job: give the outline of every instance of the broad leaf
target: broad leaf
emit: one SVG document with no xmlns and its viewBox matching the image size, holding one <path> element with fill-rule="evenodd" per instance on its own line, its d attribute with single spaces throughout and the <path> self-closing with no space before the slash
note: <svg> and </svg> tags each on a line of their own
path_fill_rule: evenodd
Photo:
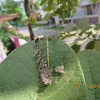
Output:
<svg viewBox="0 0 100 100">
<path fill-rule="evenodd" d="M 80 1 L 77 0 L 73 1 L 73 2 L 70 0 L 41 0 L 41 5 L 44 6 L 44 4 L 46 9 L 44 10 L 43 8 L 44 12 L 46 10 L 49 14 L 49 16 L 45 15 L 47 16 L 44 17 L 47 19 L 51 18 L 50 17 L 55 16 L 59 15 L 62 20 L 65 21 L 66 15 L 70 16 L 69 17 L 73 16 L 76 11 L 77 11 L 76 8 L 78 6 L 78 2 Z M 46 17 L 49 17 L 49 18 L 47 18 Z"/>
<path fill-rule="evenodd" d="M 79 20 L 76 26 L 77 31 L 79 35 L 84 35 L 82 34 L 86 32 L 86 30 L 87 26 L 88 28 L 88 19 L 86 18 L 82 18 L 84 19 Z"/>
<path fill-rule="evenodd" d="M 65 34 L 60 33 L 59 37 L 63 40 L 67 38 L 67 37 L 71 37 L 76 35 L 76 33 L 74 34 L 67 34 L 63 33 Z"/>
<path fill-rule="evenodd" d="M 95 28 L 95 30 L 100 30 L 100 24 L 97 24 Z"/>
<path fill-rule="evenodd" d="M 78 45 L 74 44 L 71 48 L 76 52 L 74 53 L 78 53 L 80 51 L 81 45 Z"/>
<path fill-rule="evenodd" d="M 88 19 L 86 18 L 82 18 L 84 19 L 79 20 L 77 24 L 77 29 L 82 29 L 87 27 L 88 25 Z"/>
<path fill-rule="evenodd" d="M 96 51 L 100 51 L 100 39 L 96 40 L 95 40 L 94 44 L 94 48 Z"/>
<path fill-rule="evenodd" d="M 82 44 L 88 39 L 85 38 L 78 38 L 74 40 L 74 43 L 73 41 L 71 48 L 72 46 L 72 49 L 76 52 L 74 53 L 78 53 L 80 51 L 81 45 Z"/>
<path fill-rule="evenodd" d="M 94 39 L 95 37 L 98 32 L 96 29 L 95 31 L 96 25 L 92 25 L 88 27 L 87 26 L 86 33 L 86 37 L 87 35 L 89 37 L 91 34 Z"/>
<path fill-rule="evenodd" d="M 52 68 L 53 72 L 52 71 L 53 80 L 52 84 L 49 86 L 43 84 L 43 82 L 41 82 L 39 70 L 39 64 L 37 64 L 37 59 L 35 58 L 33 58 L 33 56 L 35 52 L 35 48 L 33 48 L 34 41 L 20 47 L 13 51 L 7 58 L 0 66 L 0 100 L 87 100 L 86 98 L 86 94 L 85 89 L 81 88 L 76 88 L 76 84 L 84 84 L 84 80 L 82 71 L 79 61 L 77 57 L 71 48 L 66 45 L 63 41 L 55 37 L 49 37 L 48 41 L 49 45 L 49 56 L 50 68 Z M 60 65 L 64 65 L 64 70 L 65 74 L 62 75 L 55 72 L 54 70 L 57 65 L 62 66 Z M 44 38 L 38 43 L 42 46 L 41 41 L 45 42 L 44 43 L 43 47 L 45 50 L 46 52 L 46 38 Z"/>
<path fill-rule="evenodd" d="M 69 32 L 73 31 L 73 23 L 71 23 L 67 24 L 64 28 L 64 31 L 68 33 L 71 33 Z"/>
<path fill-rule="evenodd" d="M 77 40 L 76 38 L 72 44 L 73 46 L 73 44 L 80 45 L 84 43 L 87 39 L 88 38 L 77 38 Z"/>
<path fill-rule="evenodd" d="M 90 41 L 86 46 L 85 49 L 94 49 L 94 41 Z"/>
<path fill-rule="evenodd" d="M 100 52 L 95 51 L 91 50 L 83 50 L 85 51 L 81 51 L 78 55 L 79 58 L 81 63 L 82 68 L 84 73 L 86 84 L 87 90 L 88 100 L 100 100 Z"/>
</svg>

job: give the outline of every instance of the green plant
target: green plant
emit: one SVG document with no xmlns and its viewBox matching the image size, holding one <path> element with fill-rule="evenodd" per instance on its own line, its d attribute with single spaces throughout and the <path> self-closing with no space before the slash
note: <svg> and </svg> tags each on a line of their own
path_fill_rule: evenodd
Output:
<svg viewBox="0 0 100 100">
<path fill-rule="evenodd" d="M 7 29 L 7 31 L 6 32 L 11 34 L 15 36 L 20 36 L 20 38 L 24 39 L 23 35 L 19 33 L 17 34 L 15 29 L 11 30 L 13 29 Z"/>
<path fill-rule="evenodd" d="M 96 39 L 96 37 L 98 34 L 100 28 L 100 24 L 96 25 L 92 25 L 88 26 L 88 19 L 86 18 L 85 18 L 81 19 L 81 20 L 77 22 L 76 27 L 75 26 L 74 28 L 72 23 L 66 25 L 65 29 L 68 34 L 64 33 L 66 34 L 59 33 L 61 34 L 59 35 L 62 39 L 66 39 L 64 38 L 74 36 L 77 34 L 77 36 L 78 38 L 73 41 L 72 46 L 72 47 L 77 54 L 80 50 L 81 45 L 89 39 L 91 38 L 93 40 L 91 41 L 86 45 L 85 49 L 94 49 L 100 51 L 100 49 L 97 49 L 99 41 L 100 41 L 99 39 Z M 77 31 L 76 32 L 72 34 L 71 32 L 73 31 Z"/>
<path fill-rule="evenodd" d="M 54 36 L 49 36 L 48 39 L 49 59 L 49 68 L 52 69 L 52 77 L 53 77 L 51 85 L 46 85 L 41 81 L 39 69 L 41 63 L 37 64 L 37 58 L 34 58 L 33 56 L 36 52 L 36 48 L 42 46 L 42 54 L 48 55 L 47 54 L 47 38 L 43 38 L 36 44 L 35 49 L 33 46 L 34 42 L 35 41 L 33 41 L 14 50 L 7 58 L 7 59 L 0 64 L 0 98 L 3 100 L 14 100 L 16 97 L 16 100 L 60 100 L 87 100 L 86 91 L 86 89 L 81 88 L 77 89 L 76 86 L 76 84 L 85 84 L 84 80 L 84 76 L 78 59 L 76 55 L 73 50 L 69 47 L 61 40 Z M 64 70 L 65 74 L 63 74 L 55 72 L 55 68 L 57 65 L 62 66 L 60 65 L 64 65 Z M 45 58 L 47 61 L 47 56 Z"/>
<path fill-rule="evenodd" d="M 28 16 L 30 17 L 25 17 L 27 18 L 23 20 L 23 23 L 26 24 L 30 23 L 31 24 L 36 24 L 36 23 L 35 19 L 33 15 Z"/>
<path fill-rule="evenodd" d="M 100 92 L 100 82 L 99 77 L 100 79 L 100 73 L 99 75 L 100 71 L 99 73 L 100 69 L 100 52 L 99 52 L 92 50 L 86 50 L 82 51 L 77 55 L 80 61 L 81 66 L 84 74 L 86 84 L 88 85 L 87 92 L 88 100 L 95 100 L 100 99 L 100 94 L 99 96 Z"/>
<path fill-rule="evenodd" d="M 7 21 L 3 23 L 4 28 L 5 27 L 9 25 L 12 25 Z"/>
<path fill-rule="evenodd" d="M 76 7 L 78 6 L 78 0 L 72 0 L 74 1 L 68 0 L 41 0 L 41 5 L 43 6 L 43 10 L 47 12 L 46 16 L 44 17 L 47 19 L 49 19 L 51 16 L 55 16 L 59 15 L 62 19 L 64 21 L 66 16 L 70 16 L 69 17 L 73 16 L 76 11 Z"/>
<path fill-rule="evenodd" d="M 100 0 L 89 0 L 94 3 L 98 1 L 99 3 L 100 1 Z"/>
<path fill-rule="evenodd" d="M 41 0 L 36 0 L 34 3 L 34 5 L 33 10 L 34 10 L 38 9 L 40 5 L 39 2 Z M 32 4 L 32 1 L 29 1 L 29 4 Z"/>
<path fill-rule="evenodd" d="M 99 43 L 100 39 L 96 39 L 97 34 L 97 36 L 100 28 L 100 25 L 92 25 L 87 27 L 86 29 L 84 28 L 84 31 L 83 32 L 81 32 L 81 34 L 79 34 L 79 38 L 74 41 L 74 44 L 76 40 L 77 42 L 80 42 L 80 47 L 84 42 L 91 38 L 92 39 L 92 41 L 90 41 L 86 46 L 85 49 L 95 49 L 95 50 L 100 51 L 100 49 L 97 49 L 98 46 L 99 44 L 98 43 Z M 81 36 L 84 34 L 86 35 L 86 37 Z M 78 40 L 81 38 L 81 41 Z M 78 45 L 78 44 L 75 44 Z M 92 37 L 92 38 L 91 37 Z"/>
<path fill-rule="evenodd" d="M 78 34 L 81 36 L 84 34 L 82 33 L 85 33 L 89 23 L 87 18 L 82 18 L 82 19 L 78 21 L 75 28 Z"/>
<path fill-rule="evenodd" d="M 24 37 L 20 34 L 16 34 L 16 30 L 14 29 L 7 29 L 6 25 L 7 26 L 8 25 L 12 25 L 8 22 L 6 22 L 1 26 L 0 31 L 0 39 L 2 40 L 5 50 L 5 51 L 7 54 L 11 53 L 11 51 L 15 49 L 15 45 L 13 44 L 8 36 L 8 32 L 9 33 L 15 36 L 20 36 L 20 38 L 24 39 Z"/>
<path fill-rule="evenodd" d="M 19 7 L 19 4 L 15 1 L 11 0 L 7 0 L 7 1 L 2 3 L 1 5 L 4 10 L 6 10 L 2 13 L 5 14 L 10 14 L 15 13 L 19 13 L 19 17 L 16 18 L 12 20 L 14 25 L 18 26 L 18 22 L 21 22 L 22 21 L 24 16 L 22 11 Z"/>
<path fill-rule="evenodd" d="M 73 30 L 74 26 L 73 28 L 73 23 L 72 22 L 68 24 L 64 27 L 64 32 L 69 33 Z"/>
<path fill-rule="evenodd" d="M 0 39 L 2 40 L 4 47 L 6 53 L 9 54 L 13 49 L 14 51 L 15 46 L 14 48 L 14 44 L 13 44 L 8 36 L 7 32 L 7 28 L 1 28 L 0 31 Z"/>
</svg>

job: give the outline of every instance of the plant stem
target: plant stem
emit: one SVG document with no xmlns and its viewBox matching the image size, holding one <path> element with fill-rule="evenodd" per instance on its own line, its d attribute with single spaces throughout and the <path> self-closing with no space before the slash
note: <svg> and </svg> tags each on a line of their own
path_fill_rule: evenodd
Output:
<svg viewBox="0 0 100 100">
<path fill-rule="evenodd" d="M 29 7 L 28 0 L 24 0 L 24 5 L 27 17 L 30 17 L 30 12 Z M 31 40 L 34 40 L 34 35 L 31 24 L 29 23 L 28 22 L 29 33 L 30 31 L 30 36 Z"/>
</svg>

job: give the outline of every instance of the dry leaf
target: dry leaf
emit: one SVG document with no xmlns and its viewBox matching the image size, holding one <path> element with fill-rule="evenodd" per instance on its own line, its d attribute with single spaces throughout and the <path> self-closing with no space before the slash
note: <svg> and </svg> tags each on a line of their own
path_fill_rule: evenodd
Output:
<svg viewBox="0 0 100 100">
<path fill-rule="evenodd" d="M 49 85 L 51 85 L 52 81 L 52 69 L 48 69 L 47 64 L 44 64 L 44 65 L 40 71 L 41 78 L 44 83 L 44 84 Z"/>
<path fill-rule="evenodd" d="M 40 66 L 41 67 L 44 63 L 44 57 L 41 61 Z"/>
<path fill-rule="evenodd" d="M 38 42 L 39 42 L 39 38 L 38 37 L 35 41 L 34 45 L 34 49 L 36 47 Z"/>
<path fill-rule="evenodd" d="M 37 63 L 39 63 L 41 59 L 40 56 L 37 61 Z"/>
<path fill-rule="evenodd" d="M 66 73 L 64 71 L 64 66 L 63 65 L 61 66 L 56 66 L 55 71 L 59 73 L 64 73 L 62 74 Z"/>
<path fill-rule="evenodd" d="M 44 64 L 45 64 L 46 61 L 44 61 L 45 53 L 43 56 L 43 59 L 41 60 L 40 67 Z"/>
<path fill-rule="evenodd" d="M 40 49 L 37 49 L 33 57 L 36 57 L 37 53 L 38 55 L 39 50 Z"/>
<path fill-rule="evenodd" d="M 40 58 L 42 55 L 41 51 L 39 55 L 37 55 L 37 58 Z"/>
</svg>

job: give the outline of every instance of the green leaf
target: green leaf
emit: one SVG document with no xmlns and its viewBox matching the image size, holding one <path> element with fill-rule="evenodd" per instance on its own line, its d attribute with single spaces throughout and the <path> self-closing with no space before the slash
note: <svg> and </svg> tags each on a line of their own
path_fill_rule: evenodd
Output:
<svg viewBox="0 0 100 100">
<path fill-rule="evenodd" d="M 80 50 L 81 45 L 78 45 L 74 44 L 71 48 L 76 52 L 74 53 L 78 53 Z"/>
<path fill-rule="evenodd" d="M 76 38 L 72 44 L 72 49 L 76 52 L 74 53 L 78 53 L 80 51 L 81 45 L 82 44 L 88 39 L 85 38 L 77 38 L 77 40 Z"/>
<path fill-rule="evenodd" d="M 91 1 L 94 5 L 97 1 L 100 2 L 100 0 L 90 0 L 90 3 Z"/>
<path fill-rule="evenodd" d="M 75 100 L 87 100 L 86 97 L 86 90 L 82 88 L 76 88 L 76 84 L 84 84 L 84 79 L 81 67 L 79 61 L 77 57 L 71 48 L 66 45 L 63 41 L 54 36 L 55 37 L 50 36 L 52 37 L 48 37 L 49 49 L 49 64 L 51 69 L 52 67 L 53 73 L 52 71 L 53 80 L 52 84 L 49 86 L 43 84 L 40 79 L 39 67 L 39 63 L 38 65 L 37 62 L 36 58 L 33 58 L 33 56 L 35 52 L 35 48 L 33 48 L 34 41 L 31 42 L 20 47 L 15 50 L 1 63 L 0 68 L 0 100 Z M 63 75 L 56 73 L 54 70 L 57 65 L 62 66 L 60 65 L 64 65 L 64 70 L 65 74 Z M 42 46 L 41 41 L 44 43 L 43 47 L 43 51 L 45 48 L 45 52 L 47 50 L 46 45 L 46 38 L 44 38 L 38 43 Z"/>
<path fill-rule="evenodd" d="M 100 39 L 96 40 L 95 40 L 94 44 L 94 48 L 96 51 L 100 51 Z"/>
<path fill-rule="evenodd" d="M 89 100 L 99 100 L 100 98 L 100 52 L 95 51 L 91 50 L 83 50 L 85 51 L 81 51 L 78 55 L 79 58 L 81 63 L 82 68 L 84 73 L 86 84 L 87 85 L 88 85 L 87 91 L 88 99 Z M 91 84 L 97 86 L 95 89 L 95 87 L 93 88 L 89 87 Z"/>
<path fill-rule="evenodd" d="M 64 31 L 68 33 L 71 33 L 69 32 L 73 31 L 73 23 L 71 23 L 67 24 L 64 28 Z"/>
<path fill-rule="evenodd" d="M 42 5 L 48 0 L 41 0 L 40 6 L 41 5 Z"/>
<path fill-rule="evenodd" d="M 63 35 L 61 34 L 65 34 L 65 32 L 61 32 L 60 34 Z"/>
<path fill-rule="evenodd" d="M 75 39 L 73 43 L 72 44 L 72 45 L 77 44 L 75 45 L 80 45 L 84 43 L 87 39 L 85 38 L 78 38 L 76 39 Z"/>
<path fill-rule="evenodd" d="M 95 31 L 96 25 L 92 25 L 88 27 L 86 31 L 86 35 L 89 37 L 91 34 L 94 39 L 98 31 L 96 29 Z"/>
<path fill-rule="evenodd" d="M 71 37 L 76 35 L 76 33 L 74 34 L 62 34 L 60 33 L 59 37 L 63 38 L 61 39 L 63 40 L 68 37 Z"/>
<path fill-rule="evenodd" d="M 53 6 L 53 0 L 48 0 L 48 9 L 51 10 Z"/>
<path fill-rule="evenodd" d="M 78 29 L 78 34 L 81 35 L 86 32 L 86 28 L 88 27 L 88 19 L 86 18 L 82 18 L 84 19 L 79 20 L 76 26 L 77 31 Z"/>
<path fill-rule="evenodd" d="M 66 15 L 72 17 L 70 16 L 74 16 L 72 15 L 77 11 L 76 8 L 78 6 L 79 0 L 75 0 L 75 3 L 73 0 L 73 2 L 70 0 L 43 0 L 41 1 L 41 5 L 43 5 L 44 7 L 44 4 L 46 9 L 45 10 L 50 13 L 48 14 L 51 16 L 45 16 L 46 19 L 49 19 L 50 17 L 59 15 L 63 21 L 65 21 Z M 47 17 L 49 18 L 46 18 Z"/>
<path fill-rule="evenodd" d="M 77 24 L 77 29 L 86 28 L 88 25 L 88 19 L 86 18 L 82 18 L 84 19 L 79 20 Z"/>
<path fill-rule="evenodd" d="M 96 24 L 95 30 L 100 30 L 100 24 L 98 24 L 97 26 Z"/>
<path fill-rule="evenodd" d="M 85 49 L 94 49 L 94 41 L 90 41 L 86 46 Z"/>
</svg>

